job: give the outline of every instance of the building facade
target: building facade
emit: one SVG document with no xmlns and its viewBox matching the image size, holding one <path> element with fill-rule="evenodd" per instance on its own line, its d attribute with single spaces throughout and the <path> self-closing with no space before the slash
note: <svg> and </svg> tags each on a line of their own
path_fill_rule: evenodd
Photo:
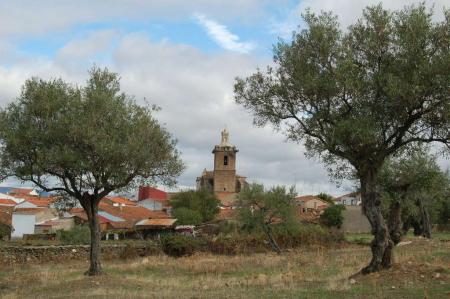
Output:
<svg viewBox="0 0 450 299">
<path fill-rule="evenodd" d="M 197 177 L 196 181 L 198 190 L 207 190 L 216 193 L 238 193 L 247 184 L 246 177 L 241 176 L 236 173 L 236 158 L 238 150 L 236 147 L 229 142 L 229 133 L 225 128 L 221 133 L 221 140 L 220 144 L 215 146 L 212 152 L 214 156 L 214 171 L 208 171 L 205 169 L 200 177 Z"/>
</svg>

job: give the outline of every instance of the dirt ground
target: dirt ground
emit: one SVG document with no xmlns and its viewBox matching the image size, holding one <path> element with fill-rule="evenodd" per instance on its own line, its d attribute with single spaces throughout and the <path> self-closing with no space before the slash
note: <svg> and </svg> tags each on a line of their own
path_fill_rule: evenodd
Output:
<svg viewBox="0 0 450 299">
<path fill-rule="evenodd" d="M 103 265 L 106 275 L 96 278 L 85 277 L 83 273 L 87 268 L 88 262 L 73 261 L 8 267 L 0 270 L 0 298 L 259 298 L 450 298 L 450 242 L 445 240 L 433 240 L 429 241 L 419 238 L 407 238 L 411 243 L 396 248 L 396 265 L 391 269 L 366 276 L 349 277 L 361 269 L 369 260 L 371 254 L 367 245 L 350 244 L 339 248 L 309 247 L 287 252 L 280 256 L 273 254 L 259 254 L 231 256 L 202 254 L 176 259 L 162 255 L 126 260 L 105 261 Z"/>
</svg>

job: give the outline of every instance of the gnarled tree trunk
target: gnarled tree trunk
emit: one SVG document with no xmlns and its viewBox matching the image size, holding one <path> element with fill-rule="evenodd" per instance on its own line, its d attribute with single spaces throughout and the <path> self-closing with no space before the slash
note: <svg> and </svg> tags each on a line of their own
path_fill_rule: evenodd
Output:
<svg viewBox="0 0 450 299">
<path fill-rule="evenodd" d="M 367 169 L 362 175 L 360 180 L 361 184 L 361 191 L 363 211 L 369 220 L 374 238 L 371 243 L 372 259 L 368 266 L 364 267 L 360 273 L 367 274 L 378 271 L 382 268 L 384 264 L 390 264 L 392 260 L 392 251 L 389 255 L 385 256 L 385 251 L 388 246 L 392 246 L 387 226 L 381 211 L 381 202 L 376 191 L 376 177 L 377 173 L 375 169 Z"/>
<path fill-rule="evenodd" d="M 403 234 L 403 229 L 402 231 L 403 226 L 401 216 L 402 211 L 400 202 L 397 201 L 391 205 L 389 214 L 388 223 L 389 236 L 388 245 L 386 248 L 383 256 L 382 265 L 385 268 L 390 268 L 394 262 L 393 251 L 394 247 L 400 242 Z"/>
<path fill-rule="evenodd" d="M 419 198 L 418 200 L 418 204 L 420 209 L 421 219 L 421 227 L 422 225 L 421 235 L 426 238 L 431 238 L 431 224 L 429 214 L 427 209 L 426 208 L 422 198 Z"/>
<path fill-rule="evenodd" d="M 277 254 L 281 254 L 281 250 L 273 236 L 270 226 L 270 224 L 264 224 L 263 226 L 263 230 L 264 230 L 268 238 L 270 244 L 272 248 Z"/>
<path fill-rule="evenodd" d="M 99 222 L 98 217 L 98 203 L 94 200 L 90 200 L 86 205 L 85 209 L 88 217 L 89 224 L 91 236 L 90 259 L 90 265 L 89 270 L 84 275 L 93 276 L 100 275 L 103 273 L 100 261 L 100 243 L 101 235 Z"/>
</svg>

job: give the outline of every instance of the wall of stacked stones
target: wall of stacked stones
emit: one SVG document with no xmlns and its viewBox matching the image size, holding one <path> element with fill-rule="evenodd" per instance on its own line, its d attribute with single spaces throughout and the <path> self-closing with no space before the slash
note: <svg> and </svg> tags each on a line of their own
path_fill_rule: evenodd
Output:
<svg viewBox="0 0 450 299">
<path fill-rule="evenodd" d="M 0 247 L 0 265 L 10 265 L 31 263 L 56 262 L 61 262 L 73 260 L 87 260 L 89 256 L 89 245 L 68 245 L 66 246 L 8 246 Z M 115 259 L 122 259 L 159 254 L 157 249 L 144 246 L 111 245 L 101 246 L 102 259 L 108 260 Z"/>
</svg>

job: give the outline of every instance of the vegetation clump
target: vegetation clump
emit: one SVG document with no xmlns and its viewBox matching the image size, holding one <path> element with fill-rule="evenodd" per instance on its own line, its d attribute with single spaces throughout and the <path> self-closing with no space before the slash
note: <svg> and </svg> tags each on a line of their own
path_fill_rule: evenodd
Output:
<svg viewBox="0 0 450 299">
<path fill-rule="evenodd" d="M 200 190 L 198 191 L 190 190 L 188 191 L 180 192 L 173 196 L 170 202 L 173 209 L 173 214 L 176 219 L 177 217 L 177 224 L 186 225 L 195 225 L 213 220 L 219 211 L 220 200 L 211 192 Z"/>
<path fill-rule="evenodd" d="M 342 225 L 344 220 L 344 217 L 342 213 L 345 209 L 345 205 L 331 205 L 325 209 L 323 213 L 320 217 L 320 222 L 326 226 L 331 228 L 334 227 L 339 229 Z"/>
<path fill-rule="evenodd" d="M 62 230 L 58 231 L 56 235 L 56 239 L 65 245 L 85 245 L 90 243 L 91 234 L 88 226 L 76 226 L 69 230 Z"/>
<path fill-rule="evenodd" d="M 168 234 L 161 238 L 162 251 L 166 254 L 172 257 L 176 257 L 189 256 L 193 254 L 201 248 L 201 240 L 193 238 L 193 237 L 180 234 Z"/>
</svg>

